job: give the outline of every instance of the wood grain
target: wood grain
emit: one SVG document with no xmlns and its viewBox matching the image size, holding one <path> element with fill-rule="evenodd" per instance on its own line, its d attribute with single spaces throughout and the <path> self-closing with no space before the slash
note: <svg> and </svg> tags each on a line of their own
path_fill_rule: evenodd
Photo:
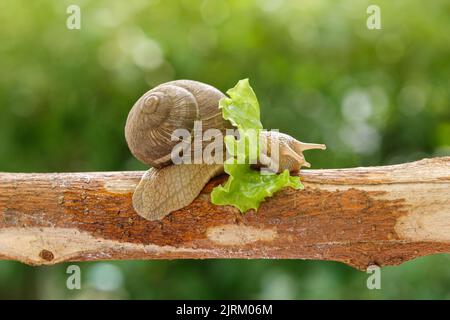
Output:
<svg viewBox="0 0 450 320">
<path fill-rule="evenodd" d="M 285 189 L 263 203 L 258 211 L 242 215 L 232 207 L 211 205 L 209 193 L 213 187 L 225 180 L 224 176 L 213 179 L 192 204 L 171 214 L 161 221 L 147 221 L 136 214 L 131 205 L 131 196 L 143 172 L 60 173 L 48 174 L 0 173 L 0 259 L 16 260 L 33 265 L 52 264 L 68 261 L 80 261 L 132 259 L 235 258 L 259 258 L 333 260 L 345 263 L 363 271 L 370 265 L 396 265 L 419 256 L 450 252 L 450 156 L 391 166 L 301 171 L 301 178 L 305 185 L 305 190 Z"/>
</svg>

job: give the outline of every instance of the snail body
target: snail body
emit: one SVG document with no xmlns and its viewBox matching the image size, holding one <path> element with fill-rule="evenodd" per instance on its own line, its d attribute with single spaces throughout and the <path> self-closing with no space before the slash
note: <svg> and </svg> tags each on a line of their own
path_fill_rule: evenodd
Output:
<svg viewBox="0 0 450 320">
<path fill-rule="evenodd" d="M 133 206 L 138 214 L 149 220 L 158 220 L 166 216 L 171 212 L 189 205 L 199 194 L 210 179 L 224 172 L 224 167 L 220 164 L 215 164 L 211 165 L 205 164 L 187 164 L 183 165 L 171 165 L 158 169 L 153 167 L 145 173 L 137 187 L 133 195 Z"/>
<path fill-rule="evenodd" d="M 224 172 L 223 164 L 173 164 L 171 158 L 172 149 L 180 142 L 172 139 L 172 133 L 177 129 L 184 129 L 193 132 L 195 121 L 202 121 L 202 132 L 211 129 L 217 129 L 223 132 L 228 128 L 232 127 L 230 123 L 223 119 L 218 101 L 226 96 L 215 88 L 209 85 L 195 81 L 187 80 L 178 80 L 162 84 L 146 92 L 134 105 L 129 113 L 125 127 L 125 137 L 130 150 L 135 157 L 142 162 L 153 167 L 144 174 L 133 195 L 133 206 L 137 213 L 148 220 L 156 220 L 161 219 L 172 212 L 190 204 L 198 195 L 211 178 Z M 261 131 L 263 146 L 269 153 L 261 154 L 259 162 L 255 167 L 276 168 L 272 171 L 281 172 L 286 169 L 292 172 L 300 171 L 301 166 L 309 166 L 301 152 L 310 149 L 325 149 L 324 145 L 303 143 L 284 133 Z M 276 164 L 271 156 L 273 144 L 278 147 L 277 153 L 279 157 Z"/>
</svg>

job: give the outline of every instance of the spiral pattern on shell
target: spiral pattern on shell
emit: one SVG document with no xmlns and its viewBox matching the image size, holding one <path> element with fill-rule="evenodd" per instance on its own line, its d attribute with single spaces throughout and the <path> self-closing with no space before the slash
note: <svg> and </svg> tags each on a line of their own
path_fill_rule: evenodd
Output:
<svg viewBox="0 0 450 320">
<path fill-rule="evenodd" d="M 125 137 L 130 150 L 135 157 L 142 162 L 151 166 L 159 168 L 171 164 L 171 151 L 181 140 L 172 141 L 171 136 L 176 129 L 186 129 L 192 133 L 195 121 L 202 120 L 202 131 L 212 128 L 224 130 L 231 125 L 223 119 L 221 111 L 218 107 L 220 99 L 224 97 L 223 93 L 211 86 L 200 82 L 189 80 L 178 80 L 162 84 L 146 92 L 133 106 L 128 116 L 125 128 Z"/>
</svg>

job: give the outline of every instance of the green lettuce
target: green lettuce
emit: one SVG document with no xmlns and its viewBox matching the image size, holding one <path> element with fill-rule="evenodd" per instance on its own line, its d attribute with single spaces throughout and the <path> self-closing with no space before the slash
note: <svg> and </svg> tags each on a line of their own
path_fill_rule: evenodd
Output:
<svg viewBox="0 0 450 320">
<path fill-rule="evenodd" d="M 230 121 L 232 124 L 240 130 L 254 129 L 259 130 L 264 129 L 260 120 L 260 110 L 257 98 L 247 79 L 244 79 L 239 81 L 235 87 L 228 90 L 227 93 L 230 98 L 222 98 L 219 102 L 219 108 L 222 109 L 223 118 Z"/>
<path fill-rule="evenodd" d="M 260 118 L 260 113 L 259 104 L 255 94 L 249 83 L 248 79 L 244 79 L 239 81 L 235 87 L 227 91 L 228 97 L 221 99 L 218 106 L 222 110 L 223 118 L 230 121 L 234 126 L 238 128 L 240 138 L 238 139 L 230 135 L 225 137 L 226 150 L 233 156 L 225 162 L 224 167 L 225 172 L 229 175 L 227 182 L 223 185 L 218 186 L 214 188 L 211 194 L 212 203 L 219 205 L 231 205 L 237 208 L 242 212 L 252 209 L 257 210 L 260 204 L 266 197 L 270 197 L 276 192 L 285 187 L 291 187 L 297 189 L 304 188 L 298 176 L 290 176 L 288 169 L 279 174 L 263 174 L 259 171 L 252 169 L 250 163 L 255 163 L 259 154 L 259 133 L 263 128 Z M 249 145 L 256 144 L 257 154 L 250 154 Z M 243 158 L 246 162 L 241 162 Z M 239 165 L 237 159 L 240 159 Z"/>
</svg>

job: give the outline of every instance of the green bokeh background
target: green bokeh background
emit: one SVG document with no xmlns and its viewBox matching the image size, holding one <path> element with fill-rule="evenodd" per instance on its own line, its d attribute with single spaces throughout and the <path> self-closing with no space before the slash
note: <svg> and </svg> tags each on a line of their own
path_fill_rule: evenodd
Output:
<svg viewBox="0 0 450 320">
<path fill-rule="evenodd" d="M 248 76 L 260 100 L 263 124 L 267 128 L 277 128 L 301 140 L 327 143 L 327 152 L 311 152 L 307 155 L 314 168 L 329 168 L 391 164 L 450 154 L 450 2 L 446 0 L 371 1 L 331 0 L 290 1 L 188 0 L 180 1 L 118 0 L 50 1 L 1 0 L 0 8 L 0 171 L 17 172 L 47 172 L 133 170 L 146 168 L 131 156 L 124 141 L 123 128 L 128 111 L 136 99 L 150 87 L 169 80 L 187 78 L 209 83 L 224 91 Z M 0 298 L 328 298 L 450 298 L 450 255 L 438 255 L 414 260 L 397 267 L 382 268 L 382 290 L 367 290 L 366 285 L 367 274 L 335 262 L 255 260 L 171 261 L 79 263 L 82 271 L 82 291 L 66 289 L 66 265 L 33 268 L 13 262 L 0 262 Z M 368 30 L 366 9 L 370 3 L 381 7 L 382 30 Z M 81 6 L 81 30 L 66 29 L 67 8 L 71 3 Z"/>
</svg>

